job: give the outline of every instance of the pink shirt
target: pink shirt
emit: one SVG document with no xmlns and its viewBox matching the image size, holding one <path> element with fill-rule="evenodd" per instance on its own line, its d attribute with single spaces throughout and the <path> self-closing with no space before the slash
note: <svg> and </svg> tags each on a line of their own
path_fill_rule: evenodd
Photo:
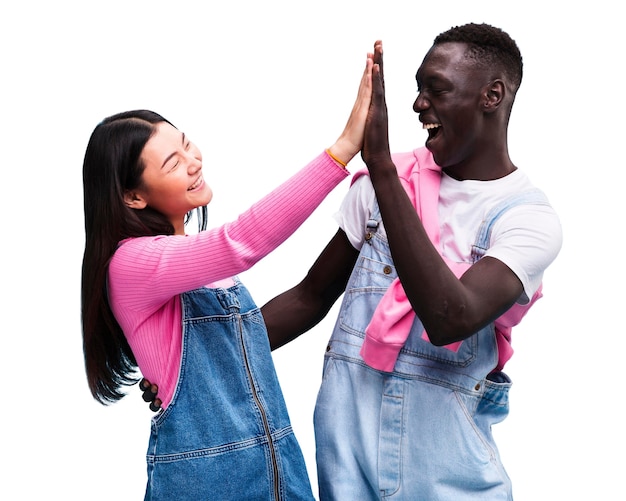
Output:
<svg viewBox="0 0 626 501">
<path fill-rule="evenodd" d="M 109 268 L 109 298 L 112 311 L 124 332 L 143 376 L 159 386 L 159 396 L 165 409 L 171 400 L 178 378 L 182 344 L 182 317 L 179 294 L 205 286 L 212 287 L 228 285 L 232 277 L 248 269 L 286 240 L 312 213 L 329 193 L 347 176 L 348 172 L 337 165 L 326 153 L 322 153 L 303 169 L 240 215 L 237 220 L 193 235 L 141 237 L 124 241 L 112 258 Z"/>
</svg>

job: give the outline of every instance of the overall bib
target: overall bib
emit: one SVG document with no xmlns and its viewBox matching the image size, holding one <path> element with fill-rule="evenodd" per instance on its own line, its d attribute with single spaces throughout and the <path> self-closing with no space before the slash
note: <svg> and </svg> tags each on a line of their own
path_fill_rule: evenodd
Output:
<svg viewBox="0 0 626 501">
<path fill-rule="evenodd" d="M 397 275 L 386 238 L 370 229 L 375 225 L 368 224 L 368 240 L 364 243 L 348 283 L 338 318 L 324 358 L 323 378 L 315 409 L 315 429 L 320 500 L 467 501 L 512 500 L 511 486 L 492 436 L 491 426 L 508 416 L 508 393 L 511 383 L 503 372 L 492 373 L 498 362 L 498 352 L 493 323 L 462 342 L 457 351 L 434 345 L 422 337 L 423 326 L 417 317 L 392 372 L 378 371 L 366 365 L 360 355 L 366 329 L 379 302 Z M 479 260 L 488 246 L 493 223 L 509 208 L 522 203 L 541 203 L 544 195 L 533 191 L 510 198 L 492 210 L 477 235 L 473 259 Z M 371 220 L 381 220 L 377 206 Z"/>
<path fill-rule="evenodd" d="M 172 401 L 166 410 L 153 418 L 147 455 L 148 479 L 145 500 L 185 501 L 226 500 L 303 500 L 312 501 L 313 497 L 302 453 L 294 435 L 275 371 L 263 318 L 244 286 L 237 279 L 234 287 L 213 289 L 203 288 L 182 294 L 183 320 L 183 338 L 180 375 Z"/>
</svg>

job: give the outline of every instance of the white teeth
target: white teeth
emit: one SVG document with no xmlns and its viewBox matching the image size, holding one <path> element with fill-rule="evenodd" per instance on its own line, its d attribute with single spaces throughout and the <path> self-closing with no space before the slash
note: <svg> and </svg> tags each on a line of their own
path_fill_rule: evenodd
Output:
<svg viewBox="0 0 626 501">
<path fill-rule="evenodd" d="M 430 124 L 424 123 L 422 127 L 424 129 L 432 129 L 437 128 L 441 126 L 442 125 L 438 123 L 434 123 Z"/>
<path fill-rule="evenodd" d="M 190 186 L 189 190 L 192 190 L 198 187 L 201 183 L 203 179 L 202 176 L 198 178 L 198 179 L 194 184 Z"/>
</svg>

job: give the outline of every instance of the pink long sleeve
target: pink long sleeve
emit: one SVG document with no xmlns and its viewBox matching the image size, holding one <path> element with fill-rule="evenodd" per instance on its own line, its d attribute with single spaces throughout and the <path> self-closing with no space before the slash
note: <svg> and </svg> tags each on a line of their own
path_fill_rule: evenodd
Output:
<svg viewBox="0 0 626 501">
<path fill-rule="evenodd" d="M 109 266 L 109 296 L 112 309 L 126 336 L 144 377 L 159 385 L 159 395 L 165 408 L 171 399 L 178 377 L 182 338 L 180 294 L 236 275 L 248 269 L 286 240 L 312 213 L 329 193 L 348 175 L 347 171 L 339 167 L 326 153 L 322 153 L 303 169 L 240 215 L 237 220 L 194 235 L 145 237 L 127 240 L 117 250 Z"/>
</svg>

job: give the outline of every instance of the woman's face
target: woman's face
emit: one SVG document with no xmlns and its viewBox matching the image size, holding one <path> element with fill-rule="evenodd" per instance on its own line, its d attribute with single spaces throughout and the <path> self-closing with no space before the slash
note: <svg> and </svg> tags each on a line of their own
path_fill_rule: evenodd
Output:
<svg viewBox="0 0 626 501">
<path fill-rule="evenodd" d="M 145 166 L 140 187 L 133 191 L 133 195 L 145 205 L 158 211 L 167 217 L 174 226 L 176 234 L 184 234 L 184 218 L 189 211 L 209 203 L 212 198 L 212 190 L 204 180 L 202 172 L 202 157 L 198 148 L 180 131 L 165 121 L 156 125 L 156 131 L 143 148 L 141 158 Z"/>
</svg>

